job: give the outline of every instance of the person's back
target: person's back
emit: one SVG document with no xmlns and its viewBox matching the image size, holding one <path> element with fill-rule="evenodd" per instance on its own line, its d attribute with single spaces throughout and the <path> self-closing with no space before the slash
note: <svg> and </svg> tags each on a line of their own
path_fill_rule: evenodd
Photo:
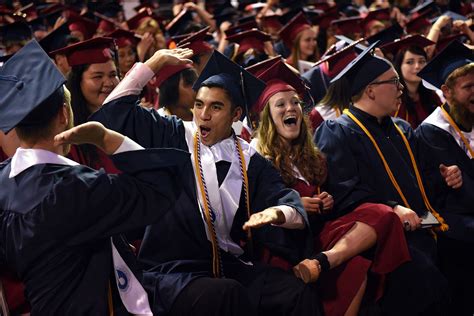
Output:
<svg viewBox="0 0 474 316">
<path fill-rule="evenodd" d="M 143 302 L 147 301 L 146 294 L 126 262 L 127 255 L 122 243 L 112 243 L 110 237 L 130 229 L 142 227 L 159 219 L 172 205 L 174 198 L 179 192 L 179 165 L 189 157 L 186 153 L 169 150 L 145 150 L 139 145 L 117 133 L 106 129 L 99 123 L 89 123 L 68 130 L 72 121 L 69 92 L 62 86 L 65 80 L 36 42 L 33 41 L 4 65 L 0 72 L 0 80 L 4 81 L 3 89 L 13 89 L 12 84 L 22 88 L 21 84 L 29 81 L 31 90 L 24 94 L 4 94 L 0 101 L 0 128 L 6 133 L 15 128 L 21 143 L 13 157 L 0 165 L 0 233 L 0 261 L 16 271 L 26 286 L 25 292 L 31 305 L 31 313 L 42 315 L 68 315 L 105 314 L 110 307 L 107 297 L 109 289 L 122 298 L 123 305 L 117 300 L 112 303 L 119 308 L 116 314 L 126 310 L 133 311 L 140 307 L 127 299 L 128 291 L 140 296 Z M 111 175 L 82 166 L 64 157 L 67 152 L 70 143 L 89 143 L 98 146 L 123 168 L 124 174 Z M 121 290 L 123 283 L 130 285 Z"/>
</svg>

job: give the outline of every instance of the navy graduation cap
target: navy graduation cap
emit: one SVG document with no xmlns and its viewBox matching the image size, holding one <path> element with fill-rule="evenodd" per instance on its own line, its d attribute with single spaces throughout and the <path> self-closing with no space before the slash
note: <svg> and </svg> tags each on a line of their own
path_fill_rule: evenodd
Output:
<svg viewBox="0 0 474 316">
<path fill-rule="evenodd" d="M 429 62 L 417 75 L 425 81 L 439 89 L 445 82 L 448 76 L 455 70 L 467 64 L 474 62 L 474 52 L 458 41 L 456 40 L 452 42 Z"/>
<path fill-rule="evenodd" d="M 330 81 L 333 83 L 343 77 L 347 79 L 351 86 L 351 96 L 355 95 L 382 74 L 392 67 L 387 60 L 372 55 L 371 52 L 378 43 L 377 41 L 368 47 L 353 60 L 335 77 Z"/>
<path fill-rule="evenodd" d="M 393 25 L 371 36 L 366 39 L 369 44 L 373 44 L 375 42 L 380 41 L 379 45 L 383 45 L 387 43 L 391 42 L 403 36 L 404 32 L 403 28 L 397 23 L 394 23 Z"/>
<path fill-rule="evenodd" d="M 227 58 L 216 50 L 214 51 L 200 75 L 192 87 L 195 91 L 199 90 L 202 86 L 208 86 L 219 87 L 228 91 L 235 105 L 243 107 L 243 118 L 251 106 L 256 103 L 260 95 L 266 87 L 265 83 L 251 74 L 242 67 Z"/>
<path fill-rule="evenodd" d="M 2 26 L 1 25 L 0 32 L 0 37 L 4 43 L 10 41 L 14 42 L 21 41 L 26 41 L 32 39 L 33 35 L 31 27 L 27 23 L 20 21 L 21 22 L 16 22 Z"/>
<path fill-rule="evenodd" d="M 42 104 L 47 99 L 56 95 L 63 96 L 62 87 L 66 80 L 46 53 L 36 41 L 32 40 L 20 50 L 11 57 L 0 69 L 0 130 L 7 133 L 18 125 L 26 125 L 30 126 L 43 122 L 28 120 L 29 114 L 35 111 L 35 117 L 39 119 L 58 109 L 49 107 L 47 103 Z"/>
</svg>

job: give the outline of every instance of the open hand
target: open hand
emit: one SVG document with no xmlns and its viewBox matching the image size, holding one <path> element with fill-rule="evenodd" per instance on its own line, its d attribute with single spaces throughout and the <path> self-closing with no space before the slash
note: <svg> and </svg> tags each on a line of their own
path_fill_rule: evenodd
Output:
<svg viewBox="0 0 474 316">
<path fill-rule="evenodd" d="M 174 66 L 188 64 L 192 64 L 191 58 L 193 54 L 193 50 L 186 48 L 177 48 L 175 49 L 161 49 L 154 53 L 152 57 L 145 62 L 146 65 L 150 67 L 150 69 L 156 73 L 164 66 Z"/>
<path fill-rule="evenodd" d="M 243 228 L 245 230 L 252 228 L 257 228 L 265 225 L 272 224 L 282 225 L 281 224 L 285 223 L 285 217 L 283 213 L 280 209 L 271 207 L 264 210 L 260 212 L 252 214 L 247 222 L 244 223 Z"/>
</svg>

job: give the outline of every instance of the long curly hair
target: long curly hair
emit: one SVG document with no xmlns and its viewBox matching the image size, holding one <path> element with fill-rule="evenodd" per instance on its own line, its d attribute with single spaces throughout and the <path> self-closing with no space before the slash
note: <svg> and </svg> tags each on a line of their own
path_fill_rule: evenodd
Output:
<svg viewBox="0 0 474 316">
<path fill-rule="evenodd" d="M 291 142 L 290 147 L 282 140 L 277 131 L 273 120 L 270 114 L 270 107 L 268 102 L 261 114 L 260 123 L 257 132 L 258 141 L 257 150 L 266 158 L 272 161 L 274 165 L 281 175 L 286 186 L 292 186 L 297 182 L 297 177 L 293 169 L 295 165 L 303 177 L 312 185 L 319 185 L 323 184 L 327 176 L 327 171 L 326 160 L 324 156 L 315 145 L 311 138 L 306 117 L 304 117 L 301 124 L 299 136 Z"/>
</svg>

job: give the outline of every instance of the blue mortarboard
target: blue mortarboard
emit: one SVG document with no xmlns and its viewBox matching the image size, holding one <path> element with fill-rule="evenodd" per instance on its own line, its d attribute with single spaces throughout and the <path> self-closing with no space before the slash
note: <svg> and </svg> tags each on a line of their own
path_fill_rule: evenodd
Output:
<svg viewBox="0 0 474 316">
<path fill-rule="evenodd" d="M 12 41 L 27 41 L 31 39 L 33 35 L 31 27 L 27 23 L 23 22 L 16 22 L 9 24 L 7 24 L 1 27 L 1 37 L 3 42 Z"/>
<path fill-rule="evenodd" d="M 437 11 L 438 9 L 438 7 L 434 0 L 429 0 L 422 3 L 411 10 L 410 10 L 409 14 L 411 15 L 422 14 L 426 12 L 430 12 Z"/>
<path fill-rule="evenodd" d="M 366 39 L 369 44 L 379 41 L 379 45 L 381 45 L 394 41 L 399 38 L 404 34 L 404 30 L 403 29 L 398 23 L 394 23 L 393 25 L 371 36 Z"/>
<path fill-rule="evenodd" d="M 225 4 L 219 7 L 217 7 L 214 13 L 213 19 L 216 21 L 216 26 L 218 30 L 220 26 L 223 22 L 228 21 L 232 23 L 233 24 L 237 19 L 238 15 L 238 11 L 229 3 L 230 4 Z"/>
<path fill-rule="evenodd" d="M 172 21 L 171 21 L 166 25 L 166 29 L 170 35 L 174 36 L 175 35 L 184 34 L 187 27 L 189 23 L 193 22 L 193 15 L 192 11 L 185 9 L 184 9 L 174 17 Z"/>
<path fill-rule="evenodd" d="M 7 133 L 21 123 L 24 124 L 24 120 L 30 113 L 39 108 L 40 105 L 62 87 L 66 80 L 46 53 L 36 41 L 32 40 L 7 61 L 0 70 L 0 128 L 3 132 Z M 26 122 L 30 124 L 40 123 L 38 122 Z M 45 108 L 46 111 L 55 109 Z"/>
<path fill-rule="evenodd" d="M 452 11 L 449 11 L 449 10 L 441 14 L 450 17 L 453 21 L 458 20 L 460 20 L 465 21 L 469 19 L 465 16 Z"/>
<path fill-rule="evenodd" d="M 224 56 L 224 55 L 215 50 L 193 86 L 196 91 L 203 86 L 216 86 L 225 89 L 229 94 L 237 106 L 241 106 L 245 115 L 248 110 L 258 99 L 260 95 L 266 87 L 265 83 L 257 78 L 240 66 Z"/>
<path fill-rule="evenodd" d="M 372 56 L 371 52 L 378 42 L 375 42 L 360 54 L 353 60 L 335 77 L 331 80 L 331 84 L 343 77 L 345 77 L 351 85 L 351 96 L 355 95 L 378 77 L 391 68 L 390 62 L 376 56 Z"/>
<path fill-rule="evenodd" d="M 470 63 L 474 62 L 474 52 L 456 40 L 452 42 L 429 62 L 417 75 L 424 80 L 439 89 L 445 82 L 448 76 L 456 69 Z"/>
<path fill-rule="evenodd" d="M 67 21 L 48 34 L 42 39 L 39 42 L 42 48 L 48 53 L 53 51 L 68 46 L 68 37 L 70 37 L 70 33 Z"/>
</svg>

